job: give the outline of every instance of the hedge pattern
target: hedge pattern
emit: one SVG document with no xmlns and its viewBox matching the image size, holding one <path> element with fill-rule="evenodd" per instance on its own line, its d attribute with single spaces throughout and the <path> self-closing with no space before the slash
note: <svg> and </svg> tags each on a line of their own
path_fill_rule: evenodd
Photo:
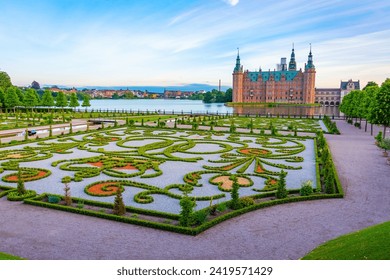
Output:
<svg viewBox="0 0 390 280">
<path fill-rule="evenodd" d="M 172 203 L 178 203 L 186 194 L 197 202 L 210 201 L 210 206 L 194 212 L 194 223 L 187 227 L 183 227 L 158 223 L 151 221 L 94 212 L 86 209 L 50 203 L 40 196 L 36 199 L 16 196 L 14 191 L 6 190 L 11 198 L 25 199 L 26 203 L 52 208 L 127 222 L 188 234 L 196 234 L 218 223 L 235 216 L 258 209 L 282 203 L 324 198 L 343 197 L 343 192 L 325 140 L 322 134 L 312 137 L 296 137 L 267 134 L 257 135 L 250 133 L 237 133 L 235 129 L 231 129 L 232 133 L 175 129 L 167 129 L 162 126 L 158 128 L 141 128 L 132 126 L 124 128 L 108 129 L 79 136 L 64 137 L 54 141 L 44 142 L 18 149 L 0 152 L 1 171 L 14 171 L 21 167 L 23 181 L 37 180 L 48 176 L 57 169 L 67 172 L 71 178 L 72 187 L 83 186 L 86 195 L 93 197 L 115 196 L 117 191 L 125 192 L 132 187 L 142 190 L 132 195 L 135 204 L 154 204 L 154 195 L 162 195 L 172 199 Z M 302 155 L 306 148 L 306 139 L 314 139 L 316 160 L 316 175 L 317 189 L 313 195 L 302 197 L 298 195 L 299 191 L 290 191 L 288 197 L 283 199 L 275 199 L 275 194 L 278 184 L 278 178 L 282 170 L 288 171 L 301 170 L 305 159 Z M 223 203 L 227 203 L 229 188 L 222 187 L 222 183 L 237 181 L 240 188 L 248 188 L 251 192 L 251 198 L 240 198 L 242 209 L 223 212 L 216 219 L 210 216 L 211 210 L 220 207 Z M 148 180 L 163 176 L 165 163 L 174 163 L 178 165 L 182 164 L 193 165 L 194 169 L 183 174 L 182 181 L 163 186 L 150 184 Z M 178 221 L 178 214 L 140 208 L 128 205 L 126 211 L 146 215 L 162 217 Z M 51 158 L 55 153 L 63 158 L 53 162 L 51 170 L 23 167 L 23 162 L 38 161 Z M 111 178 L 107 180 L 98 180 L 85 186 L 83 179 L 98 177 L 104 174 Z M 84 199 L 90 204 L 108 209 L 113 204 Z M 3 181 L 14 182 L 16 172 L 2 176 Z M 91 154 L 89 157 L 74 158 L 78 150 Z M 334 193 L 325 193 L 325 185 L 333 184 Z M 67 154 L 73 154 L 72 159 L 67 159 Z M 240 121 L 235 121 L 232 126 L 239 125 Z M 202 190 L 209 190 L 204 196 Z M 57 181 L 60 187 L 61 178 Z"/>
</svg>

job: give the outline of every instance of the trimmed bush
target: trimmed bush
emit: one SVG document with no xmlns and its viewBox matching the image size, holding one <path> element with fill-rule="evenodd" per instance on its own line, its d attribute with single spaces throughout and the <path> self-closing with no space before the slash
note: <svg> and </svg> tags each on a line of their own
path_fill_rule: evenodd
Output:
<svg viewBox="0 0 390 280">
<path fill-rule="evenodd" d="M 239 199 L 239 203 L 241 208 L 244 208 L 255 204 L 254 198 L 246 196 L 248 197 L 242 197 Z"/>
<path fill-rule="evenodd" d="M 126 213 L 126 209 L 124 204 L 122 196 L 122 192 L 121 189 L 118 189 L 116 193 L 115 201 L 114 202 L 113 213 L 120 216 L 125 214 Z"/>
<path fill-rule="evenodd" d="M 313 184 L 311 180 L 308 180 L 306 181 L 301 184 L 300 195 L 303 196 L 307 196 L 312 194 L 313 192 Z"/>
<path fill-rule="evenodd" d="M 26 192 L 25 193 L 21 195 L 17 190 L 13 190 L 15 191 L 9 191 L 7 195 L 7 199 L 10 201 L 21 201 L 25 199 L 31 198 L 35 196 L 36 196 L 36 192 L 32 190 L 26 190 Z"/>
<path fill-rule="evenodd" d="M 276 193 L 276 198 L 281 199 L 285 198 L 288 196 L 288 192 L 286 188 L 286 183 L 285 178 L 287 174 L 287 173 L 282 170 L 279 176 L 278 185 Z"/>
<path fill-rule="evenodd" d="M 48 198 L 48 202 L 51 203 L 59 203 L 61 199 L 59 196 L 51 195 L 50 195 L 46 198 Z"/>
<path fill-rule="evenodd" d="M 191 218 L 193 225 L 198 225 L 202 224 L 206 221 L 209 214 L 208 209 L 204 209 L 197 211 L 193 213 Z"/>
<path fill-rule="evenodd" d="M 186 195 L 180 200 L 180 203 L 181 209 L 179 221 L 181 226 L 185 226 L 186 227 L 190 225 L 192 221 L 192 215 L 195 204 L 194 200 Z"/>
</svg>

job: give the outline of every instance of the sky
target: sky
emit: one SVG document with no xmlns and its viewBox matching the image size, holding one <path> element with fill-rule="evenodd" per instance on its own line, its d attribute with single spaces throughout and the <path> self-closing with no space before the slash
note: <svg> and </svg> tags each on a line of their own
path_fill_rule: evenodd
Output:
<svg viewBox="0 0 390 280">
<path fill-rule="evenodd" d="M 130 1 L 122 0 L 0 0 L 0 71 L 7 71 L 15 85 L 26 86 L 36 79 L 41 85 L 88 86 L 162 86 L 190 84 L 205 84 L 218 85 L 219 79 L 224 86 L 232 86 L 232 75 L 238 47 L 242 66 L 250 71 L 274 69 L 282 56 L 289 59 L 293 42 L 298 68 L 304 68 L 311 43 L 314 63 L 316 67 L 316 87 L 339 87 L 341 80 L 360 80 L 362 87 L 370 80 L 381 84 L 390 74 L 390 1 L 344 1 L 334 0 L 322 1 L 292 0 L 288 1 L 250 0 L 166 0 Z"/>
</svg>

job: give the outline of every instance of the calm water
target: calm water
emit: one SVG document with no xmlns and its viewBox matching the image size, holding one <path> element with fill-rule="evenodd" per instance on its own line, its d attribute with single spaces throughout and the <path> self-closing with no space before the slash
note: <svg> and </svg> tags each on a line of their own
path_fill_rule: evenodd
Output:
<svg viewBox="0 0 390 280">
<path fill-rule="evenodd" d="M 289 106 L 283 107 L 282 106 L 270 108 L 251 106 L 246 106 L 228 107 L 221 103 L 216 103 L 206 104 L 199 100 L 185 100 L 163 99 L 154 99 L 156 100 L 146 99 L 120 100 L 103 99 L 90 100 L 91 106 L 87 110 L 104 110 L 147 111 L 152 112 L 157 111 L 169 113 L 181 113 L 182 111 L 185 113 L 214 113 L 224 114 L 228 113 L 249 114 L 259 114 L 263 115 L 267 114 L 278 115 L 276 114 L 285 115 L 333 115 L 338 116 L 340 115 L 338 107 L 293 107 Z"/>
</svg>

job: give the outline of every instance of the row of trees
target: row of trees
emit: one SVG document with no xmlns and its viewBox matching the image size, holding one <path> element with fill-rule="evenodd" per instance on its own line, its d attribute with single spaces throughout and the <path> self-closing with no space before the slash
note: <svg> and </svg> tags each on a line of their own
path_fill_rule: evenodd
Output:
<svg viewBox="0 0 390 280">
<path fill-rule="evenodd" d="M 352 91 L 343 98 L 339 108 L 347 117 L 347 118 L 351 123 L 355 117 L 355 124 L 360 127 L 362 118 L 366 120 L 365 130 L 367 130 L 367 122 L 371 123 L 371 135 L 372 133 L 372 124 L 383 125 L 384 127 L 383 138 L 385 138 L 386 128 L 390 126 L 390 80 L 389 78 L 384 81 L 380 87 L 374 82 L 370 82 L 361 90 L 356 90 Z"/>
<path fill-rule="evenodd" d="M 48 90 L 42 91 L 37 92 L 35 88 L 33 87 L 24 90 L 20 88 L 13 86 L 10 78 L 6 72 L 0 71 L 0 107 L 8 109 L 14 109 L 15 107 L 20 106 L 28 108 L 32 108 L 37 106 L 52 107 L 72 107 L 74 108 L 80 106 L 79 99 L 80 96 L 73 93 L 70 95 L 65 95 L 62 91 L 55 94 Z M 91 106 L 89 101 L 90 99 L 89 95 L 83 93 L 82 98 L 82 102 L 81 106 L 86 107 Z"/>
<path fill-rule="evenodd" d="M 4 91 L 1 87 L 0 90 L 0 107 L 8 109 L 13 109 L 18 106 L 20 106 L 28 108 L 32 108 L 37 106 L 52 107 L 70 107 L 74 108 L 80 106 L 77 96 L 74 92 L 70 96 L 63 93 L 59 91 L 55 99 L 51 91 L 45 90 L 41 98 L 36 90 L 32 88 L 28 88 L 27 90 L 23 90 L 17 87 L 11 86 Z M 83 95 L 83 100 L 81 106 L 86 107 L 91 106 L 89 101 L 90 99 L 88 95 Z"/>
</svg>

